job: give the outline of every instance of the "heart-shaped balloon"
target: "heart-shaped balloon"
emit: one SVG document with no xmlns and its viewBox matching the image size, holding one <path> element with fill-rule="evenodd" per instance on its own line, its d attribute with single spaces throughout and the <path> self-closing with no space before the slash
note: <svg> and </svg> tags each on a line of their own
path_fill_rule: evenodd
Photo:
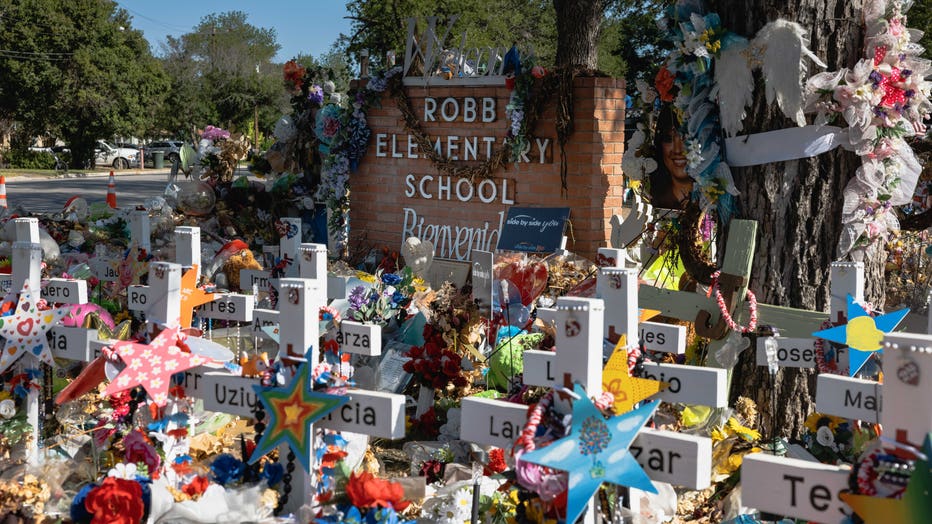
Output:
<svg viewBox="0 0 932 524">
<path fill-rule="evenodd" d="M 495 279 L 499 281 L 504 280 L 510 281 L 520 293 L 521 303 L 525 306 L 530 306 L 535 299 L 546 289 L 548 280 L 548 272 L 546 264 L 542 262 L 529 262 L 525 260 L 495 266 Z"/>
<path fill-rule="evenodd" d="M 428 240 L 423 241 L 416 237 L 408 237 L 402 246 L 401 253 L 406 265 L 411 268 L 412 272 L 417 276 L 424 278 L 434 258 L 434 245 Z"/>
</svg>

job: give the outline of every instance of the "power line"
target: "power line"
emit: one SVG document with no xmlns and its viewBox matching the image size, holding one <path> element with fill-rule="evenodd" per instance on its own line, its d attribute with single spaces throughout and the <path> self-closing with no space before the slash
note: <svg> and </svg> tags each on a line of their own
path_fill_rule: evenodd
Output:
<svg viewBox="0 0 932 524">
<path fill-rule="evenodd" d="M 124 5 L 119 5 L 124 9 L 129 12 L 141 18 L 149 21 L 155 24 L 174 31 L 185 32 L 191 29 L 161 21 L 143 14 L 139 12 L 129 8 Z"/>
</svg>

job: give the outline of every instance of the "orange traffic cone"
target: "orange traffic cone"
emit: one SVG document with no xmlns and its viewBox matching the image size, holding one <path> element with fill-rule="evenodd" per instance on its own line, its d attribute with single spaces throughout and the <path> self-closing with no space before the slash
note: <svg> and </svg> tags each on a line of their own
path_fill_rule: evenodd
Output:
<svg viewBox="0 0 932 524">
<path fill-rule="evenodd" d="M 106 201 L 109 207 L 115 209 L 117 208 L 117 200 L 115 188 L 115 178 L 112 170 L 109 177 Z"/>
<path fill-rule="evenodd" d="M 8 208 L 5 176 L 0 175 L 0 207 L 4 208 Z"/>
</svg>

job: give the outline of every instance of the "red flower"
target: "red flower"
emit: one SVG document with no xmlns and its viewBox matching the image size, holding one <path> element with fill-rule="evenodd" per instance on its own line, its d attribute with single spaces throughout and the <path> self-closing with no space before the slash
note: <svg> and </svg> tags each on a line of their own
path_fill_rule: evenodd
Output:
<svg viewBox="0 0 932 524">
<path fill-rule="evenodd" d="M 138 482 L 114 477 L 107 477 L 100 486 L 90 491 L 85 500 L 85 509 L 94 516 L 90 524 L 137 524 L 142 520 L 144 512 L 144 505 L 142 499 L 142 488 Z"/>
<path fill-rule="evenodd" d="M 403 500 L 404 492 L 401 484 L 381 479 L 366 471 L 358 475 L 352 473 L 346 485 L 346 492 L 352 504 L 358 508 L 365 509 L 376 507 L 390 507 L 398 511 L 403 511 L 410 503 Z"/>
<path fill-rule="evenodd" d="M 502 472 L 507 468 L 504 458 L 504 450 L 500 448 L 494 448 L 489 451 L 489 463 L 484 468 L 483 474 L 487 476 Z"/>
<path fill-rule="evenodd" d="M 305 68 L 297 64 L 296 60 L 289 60 L 284 66 L 283 70 L 284 80 L 294 85 L 294 89 L 301 89 L 303 82 L 303 78 L 305 74 Z"/>
<path fill-rule="evenodd" d="M 672 102 L 675 97 L 672 91 L 674 87 L 675 77 L 664 65 L 658 72 L 655 78 L 655 86 L 662 102 Z"/>
<path fill-rule="evenodd" d="M 182 487 L 182 492 L 183 492 L 193 498 L 197 497 L 204 493 L 209 485 L 209 479 L 205 476 L 196 476 L 192 481 Z"/>
</svg>

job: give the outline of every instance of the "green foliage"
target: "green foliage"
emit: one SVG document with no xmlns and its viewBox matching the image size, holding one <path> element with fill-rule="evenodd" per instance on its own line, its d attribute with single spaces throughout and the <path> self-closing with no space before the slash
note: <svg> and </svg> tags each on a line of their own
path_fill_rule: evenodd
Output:
<svg viewBox="0 0 932 524">
<path fill-rule="evenodd" d="M 15 149 L 6 152 L 3 156 L 11 168 L 50 170 L 55 168 L 55 158 L 53 154 L 45 151 L 19 150 Z"/>
<path fill-rule="evenodd" d="M 248 23 L 246 14 L 240 10 L 205 16 L 192 32 L 176 37 L 169 36 L 163 50 L 162 61 L 171 83 L 168 108 L 160 114 L 159 122 L 162 128 L 177 136 L 190 137 L 194 126 L 202 128 L 209 124 L 241 132 L 249 132 L 253 127 L 254 116 L 258 110 L 260 130 L 268 132 L 287 106 L 287 98 L 282 85 L 281 67 L 272 62 L 280 47 L 274 29 L 259 28 Z"/>
<path fill-rule="evenodd" d="M 926 1 L 916 1 L 907 13 L 907 26 L 924 31 L 924 36 L 919 42 L 926 50 L 926 58 L 932 49 L 932 2 Z"/>
<path fill-rule="evenodd" d="M 408 17 L 418 19 L 418 35 L 426 25 L 426 16 L 438 16 L 438 32 L 442 37 L 450 15 L 460 15 L 446 44 L 458 46 L 463 33 L 467 34 L 467 45 L 471 47 L 510 47 L 513 42 L 523 49 L 532 48 L 538 58 L 537 63 L 547 66 L 553 64 L 555 55 L 556 30 L 555 13 L 550 0 L 352 0 L 346 3 L 352 20 L 353 35 L 342 37 L 337 44 L 355 58 L 364 49 L 370 51 L 370 63 L 377 68 L 382 67 L 387 50 L 394 50 L 399 64 L 403 61 Z"/>
<path fill-rule="evenodd" d="M 671 48 L 671 44 L 664 40 L 664 34 L 659 28 L 657 23 L 666 7 L 671 4 L 671 0 L 615 0 L 614 5 L 608 9 L 601 33 L 599 52 L 599 68 L 613 76 L 625 77 L 628 81 L 629 91 L 633 91 L 635 79 L 643 79 L 651 83 Z"/>
<path fill-rule="evenodd" d="M 41 134 L 63 137 L 68 142 L 77 161 L 93 158 L 93 148 L 96 138 L 117 135 L 143 135 L 153 127 L 155 114 L 164 99 L 167 82 L 158 61 L 153 58 L 142 33 L 132 28 L 128 13 L 109 0 L 6 0 L 4 4 L 0 39 L 0 117 L 18 122 L 21 143 Z"/>
</svg>

